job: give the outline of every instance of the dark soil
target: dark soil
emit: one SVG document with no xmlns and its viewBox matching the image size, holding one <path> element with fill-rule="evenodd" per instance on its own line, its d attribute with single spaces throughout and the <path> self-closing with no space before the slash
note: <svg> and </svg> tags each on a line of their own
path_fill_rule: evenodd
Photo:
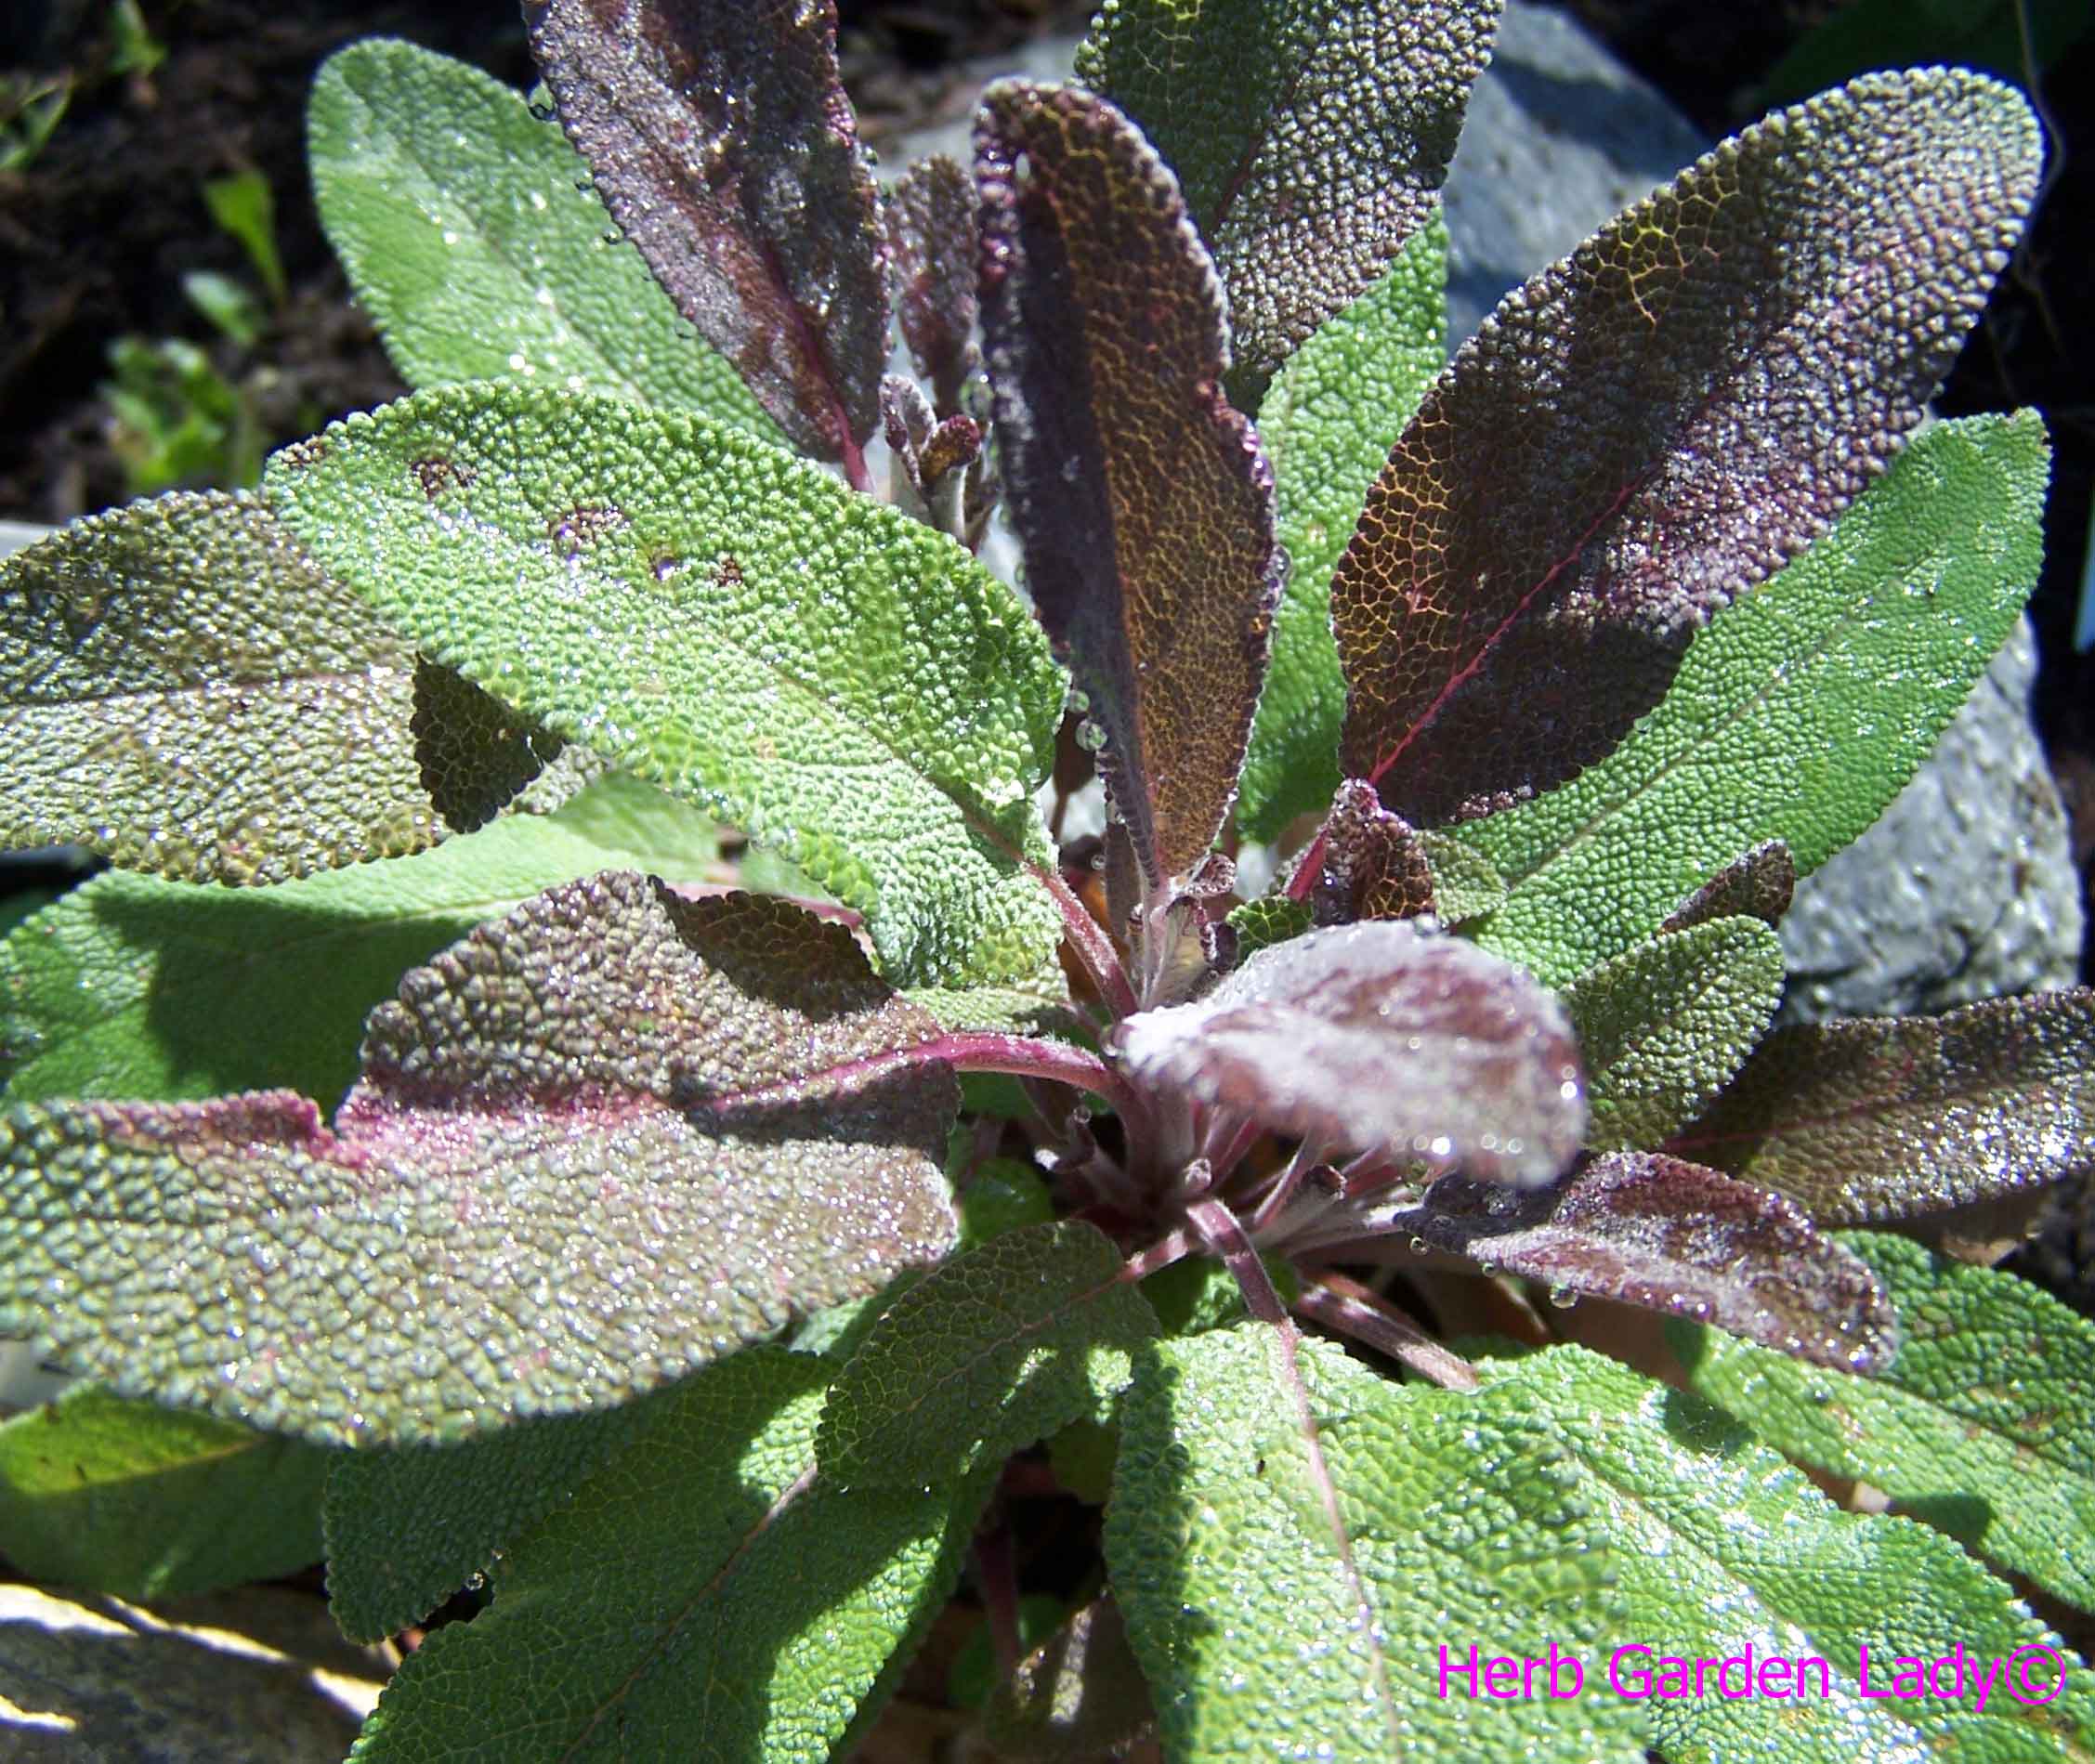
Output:
<svg viewBox="0 0 2095 1764">
<path fill-rule="evenodd" d="M 396 34 L 474 62 L 519 87 L 533 78 L 517 7 L 506 0 L 433 7 L 385 0 L 143 0 L 141 13 L 167 58 L 147 76 L 117 72 L 107 0 L 0 7 L 0 72 L 72 79 L 73 99 L 47 145 L 24 171 L 0 173 L 0 515 L 54 524 L 128 498 L 130 487 L 108 438 L 109 412 L 98 388 L 109 375 L 108 346 L 116 336 L 184 337 L 209 347 L 221 372 L 253 397 L 272 445 L 405 391 L 349 296 L 320 231 L 304 170 L 303 98 L 320 60 L 345 43 L 372 34 Z M 839 50 L 866 137 L 872 142 L 966 100 L 955 67 L 1082 12 L 1066 0 L 845 0 Z M 203 203 L 203 183 L 252 167 L 269 176 L 291 299 L 250 349 L 221 339 L 182 293 L 183 274 L 203 268 L 255 282 L 242 248 L 215 224 Z"/>
</svg>

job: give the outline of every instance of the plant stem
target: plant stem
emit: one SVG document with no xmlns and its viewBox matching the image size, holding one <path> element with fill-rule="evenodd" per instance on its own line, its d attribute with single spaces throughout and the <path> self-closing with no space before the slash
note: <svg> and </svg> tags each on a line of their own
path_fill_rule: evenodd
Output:
<svg viewBox="0 0 2095 1764">
<path fill-rule="evenodd" d="M 1034 871 L 1060 909 L 1070 947 L 1116 1020 L 1133 1014 L 1138 1007 L 1133 989 L 1110 938 L 1062 877 L 1051 869 L 1036 868 Z"/>
<path fill-rule="evenodd" d="M 1234 1213 L 1225 1206 L 1211 1197 L 1196 1201 L 1186 1209 L 1188 1221 L 1206 1247 L 1220 1256 L 1238 1283 L 1250 1313 L 1259 1321 L 1290 1327 L 1287 1308 L 1250 1240 Z"/>
<path fill-rule="evenodd" d="M 1381 1295 L 1341 1274 L 1328 1270 L 1306 1283 L 1294 1306 L 1299 1313 L 1381 1352 L 1437 1385 L 1460 1391 L 1475 1391 L 1480 1384 L 1471 1365 L 1426 1335 L 1417 1323 Z"/>
</svg>

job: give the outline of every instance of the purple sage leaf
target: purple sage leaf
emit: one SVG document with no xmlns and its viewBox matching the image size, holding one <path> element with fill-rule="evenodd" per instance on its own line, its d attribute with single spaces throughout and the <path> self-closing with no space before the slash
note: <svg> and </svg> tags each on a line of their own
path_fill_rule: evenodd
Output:
<svg viewBox="0 0 2095 1764">
<path fill-rule="evenodd" d="M 1123 1068 L 1140 1083 L 1179 1085 L 1216 1110 L 1311 1140 L 1329 1153 L 1383 1153 L 1394 1160 L 1461 1167 L 1487 1180 L 1531 1184 L 1550 1181 L 1565 1168 L 1580 1144 L 1587 1111 L 1576 1040 L 1560 1005 L 1522 971 L 1462 939 L 1421 930 L 1408 921 L 1380 921 L 1319 930 L 1256 952 L 1198 1001 L 1136 1013 L 1118 1026 L 1111 1041 Z"/>
<path fill-rule="evenodd" d="M 544 893 L 412 973 L 369 1020 L 362 1077 L 327 1130 L 310 1101 L 282 1091 L 197 1103 L 20 1105 L 0 1120 L 0 1163 L 10 1198 L 0 1222 L 0 1333 L 31 1335 L 68 1365 L 140 1393 L 321 1440 L 361 1444 L 456 1437 L 514 1417 L 613 1405 L 705 1364 L 803 1313 L 873 1291 L 901 1267 L 936 1260 L 956 1235 L 941 1160 L 959 1095 L 933 1019 L 877 980 L 848 932 L 780 901 L 740 895 L 687 902 L 638 875 L 613 873 Z"/>
<path fill-rule="evenodd" d="M 1275 537 L 1274 480 L 1251 430 L 1220 388 L 1227 359 L 1222 290 L 1169 170 L 1119 111 L 1085 91 L 1006 82 L 990 87 L 976 124 L 977 177 L 983 202 L 982 312 L 1005 485 L 1037 612 L 1069 660 L 1105 744 L 1098 764 L 1152 892 L 1189 873 L 1210 848 L 1232 801 L 1264 673 L 1285 562 Z"/>
<path fill-rule="evenodd" d="M 2083 988 L 1960 1006 L 1934 1018 L 1856 1019 L 1782 1029 L 1768 1038 L 1709 1113 L 1668 1145 L 1799 1198 L 1822 1222 L 1854 1225 L 1891 1221 L 2036 1187 L 2095 1168 L 2095 989 Z"/>
<path fill-rule="evenodd" d="M 1321 869 L 1310 893 L 1310 903 L 1320 923 L 1346 923 L 1357 921 L 1408 919 L 1436 911 L 1435 888 L 1432 863 L 1415 830 L 1400 817 L 1381 807 L 1373 787 L 1355 778 L 1341 783 L 1326 823 L 1324 839 L 1315 849 Z"/>
<path fill-rule="evenodd" d="M 835 0 L 524 0 L 532 50 L 557 104 L 562 126 L 587 162 L 608 207 L 687 319 L 732 361 L 768 413 L 811 455 L 845 464 L 856 483 L 864 477 L 860 451 L 879 422 L 878 385 L 887 353 L 888 314 L 877 189 L 860 151 L 835 58 Z"/>
<path fill-rule="evenodd" d="M 1751 1340 L 1822 1365 L 1864 1371 L 1889 1360 L 1895 1339 L 1895 1315 L 1866 1263 L 1825 1235 L 1787 1198 L 1696 1164 L 1658 1154 L 1628 1152 L 1599 1157 L 1553 1188 L 1518 1195 L 1451 1175 L 1435 1183 L 1419 1209 L 1394 1218 L 1387 1230 L 1545 1284 L 1554 1295 L 1604 1298 L 1716 1326 Z"/>
<path fill-rule="evenodd" d="M 1390 456 L 1333 581 L 1333 621 L 1349 688 L 1342 755 L 1346 773 L 1376 782 L 1386 804 L 1421 825 L 1436 825 L 1557 784 L 1604 755 L 1664 691 L 1696 625 L 1806 547 L 1884 466 L 1933 393 L 2013 244 L 2036 187 L 2042 153 L 2035 118 L 2012 89 L 1970 72 L 1942 69 L 1864 77 L 1730 139 L 1504 302 L 1436 383 Z"/>
<path fill-rule="evenodd" d="M 935 154 L 909 165 L 885 198 L 883 210 L 889 266 L 901 333 L 917 371 L 932 386 L 936 412 L 942 418 L 959 412 L 962 386 L 980 363 L 972 335 L 977 316 L 976 193 L 967 170 L 948 155 Z"/>
<path fill-rule="evenodd" d="M 1364 291 L 1430 216 L 1456 146 L 1471 87 L 1486 62 L 1501 7 L 1497 0 L 1106 0 L 1077 58 L 1078 75 L 1132 116 L 1175 170 L 1226 286 L 1237 361 L 1230 386 L 1246 409 L 1254 409 L 1273 371 L 1319 326 Z"/>
<path fill-rule="evenodd" d="M 1716 873 L 1676 908 L 1657 928 L 1663 933 L 1676 933 L 1725 917 L 1748 916 L 1776 927 L 1791 906 L 1798 872 L 1788 844 L 1777 838 L 1761 843 Z"/>
</svg>

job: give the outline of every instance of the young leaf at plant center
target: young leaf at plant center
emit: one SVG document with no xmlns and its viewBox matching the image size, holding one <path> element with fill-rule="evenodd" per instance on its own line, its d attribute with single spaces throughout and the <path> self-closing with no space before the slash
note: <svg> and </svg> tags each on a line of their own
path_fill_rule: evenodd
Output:
<svg viewBox="0 0 2095 1764">
<path fill-rule="evenodd" d="M 12 1103 L 67 1098 L 185 1100 L 254 1090 L 290 1089 L 332 1104 L 356 1078 L 364 1017 L 393 993 L 401 974 L 481 923 L 547 888 L 614 868 L 637 868 L 675 881 L 702 881 L 718 847 L 714 830 L 693 810 L 653 788 L 616 776 L 599 780 L 551 816 L 515 815 L 421 854 L 331 871 L 263 889 L 207 889 L 111 870 L 91 879 L 0 942 L 0 1070 Z"/>
<path fill-rule="evenodd" d="M 1923 412 L 2017 238 L 2041 168 L 2040 134 L 2013 89 L 1959 70 L 1867 77 L 1747 129 L 1507 299 L 1437 381 L 1378 479 L 1332 585 L 1333 618 L 1349 691 L 1342 764 L 1416 824 L 1439 824 L 1559 783 L 1604 755 L 1664 693 L 1696 625 L 1802 551 L 1863 490 Z"/>
<path fill-rule="evenodd" d="M 1959 1541 L 2083 1609 L 2095 1609 L 2095 1561 L 2086 1545 L 2095 1535 L 2095 1326 L 2020 1276 L 1954 1263 L 1906 1239 L 1886 1234 L 1847 1233 L 1840 1240 L 1876 1270 L 1897 1307 L 1905 1334 L 1896 1359 L 1866 1379 L 1800 1365 L 1719 1333 L 1683 1326 L 1669 1331 L 1693 1389 L 1734 1413 L 1763 1439 L 1800 1461 L 1867 1482 Z"/>
<path fill-rule="evenodd" d="M 2080 1759 L 2095 1740 L 2095 1678 L 1999 1583 L 1944 1537 L 1907 1521 L 1845 1513 L 1721 1411 L 1574 1346 L 1477 1364 L 1486 1389 L 1473 1400 L 1483 1418 L 1509 1411 L 1554 1430 L 1578 1462 L 1627 1603 L 1621 1628 L 1586 1658 L 1588 1699 L 1619 1694 L 1606 1678 L 1611 1658 L 1630 1693 L 1648 1698 L 1662 1757 L 1724 1759 L 1761 1757 L 1813 1764 L 1850 1764 L 1857 1758 Z M 1897 1675 L 1960 1654 L 1968 1668 L 1954 1694 L 1896 1689 Z M 1977 1676 L 2022 1651 L 2038 1694 L 2052 1689 L 2055 1701 L 2021 1697 L 1997 1678 L 1981 1707 Z M 1694 1695 L 1694 1661 L 1742 1660 L 1722 1680 Z M 1858 1676 L 1866 1647 L 1868 1695 Z M 1756 1693 L 1739 1694 L 1742 1671 Z"/>
<path fill-rule="evenodd" d="M 910 165 L 883 200 L 887 258 L 901 333 L 916 369 L 932 389 L 936 415 L 946 419 L 960 412 L 962 386 L 981 363 L 972 335 L 977 316 L 976 209 L 974 184 L 966 169 L 947 154 L 933 154 Z"/>
<path fill-rule="evenodd" d="M 401 375 L 414 388 L 478 379 L 536 380 L 700 412 L 781 447 L 786 441 L 725 357 L 691 338 L 687 325 L 631 243 L 613 232 L 601 202 L 583 184 L 587 168 L 558 131 L 535 118 L 524 98 L 476 68 L 402 42 L 372 38 L 347 46 L 320 69 L 308 107 L 308 132 L 316 204 L 328 238 Z"/>
<path fill-rule="evenodd" d="M 832 1384 L 818 1441 L 823 1475 L 845 1486 L 922 1487 L 993 1465 L 1099 1405 L 1128 1383 L 1133 1352 L 1157 1334 L 1157 1318 L 1136 1287 L 1122 1279 L 1122 1254 L 1102 1232 L 1077 1220 L 1007 1232 L 933 1270 L 885 1311 Z"/>
<path fill-rule="evenodd" d="M 1293 817 L 1325 809 L 1342 780 L 1337 763 L 1346 689 L 1330 622 L 1330 579 L 1381 466 L 1446 358 L 1447 229 L 1437 215 L 1409 241 L 1378 282 L 1316 333 L 1286 363 L 1258 408 L 1259 434 L 1276 477 L 1277 533 L 1291 568 L 1275 620 L 1271 664 L 1247 750 L 1238 804 L 1239 824 L 1250 839 L 1277 841 Z"/>
<path fill-rule="evenodd" d="M 1785 842 L 1778 839 L 1762 842 L 1709 878 L 1658 926 L 1661 933 L 1682 932 L 1720 918 L 1748 915 L 1773 926 L 1779 925 L 1792 903 L 1797 876 L 1793 856 Z"/>
<path fill-rule="evenodd" d="M 511 1543 L 573 1498 L 576 1491 L 682 1397 L 674 1385 L 612 1408 L 572 1415 L 539 1417 L 455 1444 L 334 1453 L 322 1506 L 330 1612 L 346 1636 L 374 1642 L 419 1622 L 458 1589 L 490 1572 Z"/>
<path fill-rule="evenodd" d="M 1958 1006 L 1935 1018 L 1868 1018 L 1788 1027 L 1769 1038 L 1708 1114 L 1674 1140 L 1675 1149 L 1795 1196 L 1822 1222 L 1852 1225 L 1893 1220 L 2054 1183 L 2095 1166 L 2095 989 L 2083 988 Z"/>
<path fill-rule="evenodd" d="M 2038 570 L 2048 452 L 2040 420 L 2027 413 L 1936 424 L 1916 440 L 1827 536 L 1696 636 L 1666 699 L 1609 757 L 1548 795 L 1460 827 L 1457 837 L 1493 863 L 1510 888 L 1506 901 L 1477 932 L 1478 940 L 1557 986 L 1650 935 L 1712 872 L 1769 838 L 1787 843 L 1799 875 L 1808 873 L 1871 824 L 1924 758 L 2012 626 Z"/>
<path fill-rule="evenodd" d="M 1237 935 L 1240 960 L 1269 946 L 1289 941 L 1312 928 L 1314 919 L 1307 906 L 1278 895 L 1268 895 L 1238 906 L 1230 911 L 1225 921 Z"/>
<path fill-rule="evenodd" d="M 525 0 L 531 46 L 568 135 L 585 159 L 611 213 L 685 317 L 734 364 L 768 414 L 809 454 L 845 463 L 856 483 L 865 475 L 860 451 L 878 423 L 878 381 L 886 360 L 889 322 L 877 192 L 837 71 L 835 0 L 648 0 L 612 10 L 580 0 Z"/>
<path fill-rule="evenodd" d="M 1770 925 L 1756 918 L 1734 915 L 1650 940 L 1584 973 L 1560 995 L 1574 1023 L 1587 1071 L 1591 1120 L 1586 1143 L 1593 1151 L 1656 1149 L 1735 1077 L 1781 1003 L 1786 972 L 1781 942 Z"/>
<path fill-rule="evenodd" d="M 1595 1296 L 1721 1326 L 1814 1364 L 1861 1367 L 1888 1361 L 1896 1340 L 1896 1317 L 1866 1264 L 1813 1227 L 1809 1218 L 1787 1198 L 1700 1166 L 1649 1153 L 1617 1151 L 1591 1161 L 1555 1188 L 1520 1196 L 1455 1176 L 1441 1179 L 1417 1207 L 1376 1218 L 1375 1229 L 1535 1280 L 1561 1299 Z"/>
<path fill-rule="evenodd" d="M 1093 726 L 1105 738 L 1098 764 L 1152 894 L 1190 874 L 1208 851 L 1232 802 L 1268 652 L 1271 621 L 1286 565 L 1275 541 L 1273 479 L 1250 426 L 1219 389 L 1229 353 L 1221 287 L 1164 163 L 1122 115 L 1081 89 L 1000 82 L 986 94 L 975 133 L 982 220 L 982 319 L 1003 477 L 1034 607 L 1056 643 L 1067 647 Z"/>
<path fill-rule="evenodd" d="M 898 985 L 1040 985 L 1059 940 L 1060 921 L 1030 868 L 1051 862 L 1032 794 L 1049 770 L 1066 686 L 1021 603 L 950 540 L 743 435 L 700 419 L 606 399 L 479 385 L 425 393 L 338 425 L 270 461 L 268 493 L 328 562 L 439 656 L 525 712 L 774 846 L 845 903 L 861 910 L 887 976 Z"/>
<path fill-rule="evenodd" d="M 806 1312 L 871 1290 L 900 1267 L 937 1260 L 956 1230 L 940 1166 L 958 1090 L 936 1052 L 937 1026 L 874 977 L 848 932 L 783 903 L 741 894 L 686 903 L 643 877 L 613 872 L 543 895 L 410 974 L 368 1026 L 362 1078 L 327 1131 L 305 1098 L 271 1091 L 201 1104 L 20 1105 L 0 1119 L 0 1163 L 11 1193 L 0 1231 L 0 1334 L 27 1334 L 66 1365 L 140 1392 L 333 1443 L 387 1444 L 452 1438 L 528 1415 L 610 1405 L 681 1375 Z"/>
<path fill-rule="evenodd" d="M 430 1763 L 497 1755 L 516 1764 L 630 1754 L 642 1736 L 686 1760 L 809 1764 L 848 1753 L 839 1741 L 885 1696 L 896 1668 L 952 1589 L 988 1483 L 907 1491 L 844 1491 L 816 1475 L 815 1431 L 831 1366 L 820 1359 L 758 1346 L 722 1363 L 664 1400 L 645 1432 L 578 1489 L 572 1500 L 509 1545 L 492 1574 L 493 1604 L 471 1621 L 436 1630 L 393 1679 L 351 1756 L 356 1764 Z"/>
<path fill-rule="evenodd" d="M 320 1496 L 331 1455 L 315 1447 L 207 1416 L 174 1412 L 90 1385 L 71 1389 L 47 1406 L 27 1411 L 0 1426 L 0 1553 L 23 1576 L 137 1599 L 169 1598 L 287 1575 L 321 1559 Z"/>
<path fill-rule="evenodd" d="M 0 817 L 0 846 L 81 842 L 123 866 L 194 882 L 268 882 L 431 846 L 457 827 L 443 804 L 500 803 L 559 748 L 476 693 L 481 719 L 463 742 L 453 723 L 414 730 L 425 690 L 412 647 L 310 558 L 257 500 L 214 492 L 170 495 L 81 520 L 0 563 L 0 726 L 11 757 Z"/>
<path fill-rule="evenodd" d="M 1104 1531 L 1107 1561 L 1130 1640 L 1150 1680 L 1168 1757 L 1189 1760 L 1283 1754 L 1310 1733 L 1336 1757 L 1537 1758 L 1580 1764 L 1643 1757 L 1643 1716 L 1621 1698 L 1491 1703 L 1435 1693 L 1436 1648 L 1467 1636 L 1490 1636 L 1495 1651 L 1542 1654 L 1546 1641 L 1584 1652 L 1618 1634 L 1622 1614 L 1610 1588 L 1616 1566 L 1549 1429 L 1503 1406 L 1488 1418 L 1451 1393 L 1384 1381 L 1331 1346 L 1257 1323 L 1160 1343 L 1144 1355 L 1122 1404 L 1122 1442 Z"/>
<path fill-rule="evenodd" d="M 1473 82 L 1486 64 L 1500 10 L 1499 0 L 1294 0 L 1188 4 L 1186 0 L 1106 0 L 1077 58 L 1077 75 L 1125 110 L 1179 175 L 1194 218 L 1213 252 L 1227 290 L 1236 362 L 1230 395 L 1252 411 L 1276 367 L 1364 290 L 1434 213 Z"/>
<path fill-rule="evenodd" d="M 1459 1165 L 1486 1179 L 1532 1184 L 1550 1181 L 1565 1168 L 1579 1145 L 1587 1114 L 1576 1041 L 1559 1005 L 1523 973 L 1460 939 L 1421 930 L 1406 921 L 1322 929 L 1257 953 L 1196 1002 L 1143 1012 L 1119 1024 L 1109 1039 L 1124 1069 L 1139 1082 L 1180 1085 L 1218 1113 L 1310 1139 L 1332 1152 L 1381 1153 L 1397 1161 Z"/>
<path fill-rule="evenodd" d="M 1319 923 L 1342 924 L 1366 920 L 1400 920 L 1433 914 L 1436 908 L 1434 871 L 1414 828 L 1381 806 L 1372 787 L 1354 778 L 1340 785 L 1316 850 L 1320 870 L 1308 896 Z"/>
</svg>

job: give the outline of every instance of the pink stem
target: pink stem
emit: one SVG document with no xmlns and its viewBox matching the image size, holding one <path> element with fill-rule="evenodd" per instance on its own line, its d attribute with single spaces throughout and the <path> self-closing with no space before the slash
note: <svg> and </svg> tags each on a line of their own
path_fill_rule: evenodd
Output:
<svg viewBox="0 0 2095 1764">
<path fill-rule="evenodd" d="M 1133 990 L 1110 938 L 1060 875 L 1049 868 L 1034 870 L 1061 911 L 1068 941 L 1116 1020 L 1133 1014 L 1138 1007 Z"/>
<path fill-rule="evenodd" d="M 1187 1209 L 1188 1221 L 1206 1247 L 1220 1256 L 1239 1285 L 1248 1310 L 1256 1320 L 1280 1326 L 1288 1325 L 1288 1311 L 1254 1247 L 1233 1212 L 1225 1206 L 1211 1197 L 1194 1202 Z"/>
<path fill-rule="evenodd" d="M 1479 1380 L 1470 1364 L 1427 1336 L 1413 1320 L 1376 1292 L 1342 1274 L 1328 1271 L 1306 1282 L 1294 1305 L 1301 1313 L 1377 1349 L 1440 1387 L 1467 1392 L 1479 1389 Z"/>
</svg>

